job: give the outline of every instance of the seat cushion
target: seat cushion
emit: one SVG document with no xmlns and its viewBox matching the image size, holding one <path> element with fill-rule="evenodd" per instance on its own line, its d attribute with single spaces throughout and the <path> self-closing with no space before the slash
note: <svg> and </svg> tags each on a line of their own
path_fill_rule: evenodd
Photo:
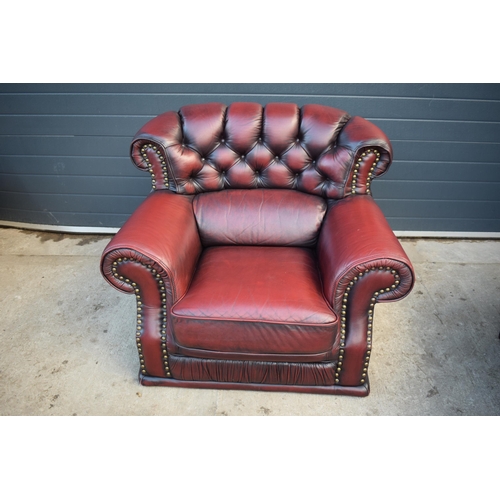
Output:
<svg viewBox="0 0 500 500">
<path fill-rule="evenodd" d="M 283 360 L 296 361 L 305 357 L 309 360 L 330 360 L 337 329 L 337 318 L 324 299 L 314 253 L 312 249 L 295 247 L 221 246 L 206 248 L 201 256 L 193 281 L 184 297 L 172 307 L 172 325 L 174 337 L 179 347 L 198 351 L 187 354 L 213 358 Z"/>
</svg>

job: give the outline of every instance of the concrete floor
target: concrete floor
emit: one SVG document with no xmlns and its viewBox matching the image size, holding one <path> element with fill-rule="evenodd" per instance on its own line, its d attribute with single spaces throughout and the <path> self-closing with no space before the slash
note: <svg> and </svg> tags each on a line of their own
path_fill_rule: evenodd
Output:
<svg viewBox="0 0 500 500">
<path fill-rule="evenodd" d="M 397 303 L 376 305 L 375 313 L 374 344 L 370 366 L 371 394 L 366 398 L 262 392 L 143 387 L 137 382 L 138 361 L 134 338 L 135 322 L 135 298 L 115 291 L 102 278 L 99 271 L 99 258 L 110 236 L 66 235 L 0 227 L 0 268 L 3 284 L 0 302 L 2 320 L 0 350 L 0 415 L 371 415 L 500 415 L 500 241 L 402 240 L 403 245 L 416 269 L 417 282 L 411 296 Z"/>
</svg>

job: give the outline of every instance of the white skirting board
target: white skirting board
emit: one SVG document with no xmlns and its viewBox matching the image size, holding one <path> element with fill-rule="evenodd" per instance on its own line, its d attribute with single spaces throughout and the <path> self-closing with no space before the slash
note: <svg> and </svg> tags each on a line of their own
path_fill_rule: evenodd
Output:
<svg viewBox="0 0 500 500">
<path fill-rule="evenodd" d="M 6 227 L 31 230 L 36 231 L 46 231 L 62 233 L 91 234 L 107 234 L 111 235 L 115 234 L 121 228 L 105 227 L 64 226 L 24 223 L 20 222 L 4 221 L 0 221 L 0 227 Z M 393 231 L 398 238 L 440 238 L 463 239 L 500 239 L 500 232 L 483 232 L 429 231 Z"/>
</svg>

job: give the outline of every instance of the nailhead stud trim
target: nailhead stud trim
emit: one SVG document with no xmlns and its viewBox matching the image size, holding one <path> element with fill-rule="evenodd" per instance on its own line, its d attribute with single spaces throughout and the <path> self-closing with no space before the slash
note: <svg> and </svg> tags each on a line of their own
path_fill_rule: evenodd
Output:
<svg viewBox="0 0 500 500">
<path fill-rule="evenodd" d="M 363 159 L 367 154 L 372 152 L 369 148 L 368 150 L 362 153 L 355 164 L 351 185 L 351 194 L 356 194 L 356 190 L 358 186 L 359 176 L 358 178 L 359 170 L 361 167 L 361 163 Z M 376 161 L 372 165 L 367 176 L 366 185 L 366 193 L 371 194 L 370 186 L 372 181 L 375 177 L 374 172 L 380 160 L 380 152 L 374 148 L 373 151 L 376 156 Z"/>
<path fill-rule="evenodd" d="M 168 188 L 168 174 L 165 157 L 162 154 L 160 148 L 156 147 L 151 144 L 146 144 L 141 149 L 141 153 L 147 166 L 151 176 L 152 188 L 153 190 L 157 189 L 158 182 L 157 184 L 156 176 L 152 167 L 152 163 L 149 161 L 148 154 L 148 150 L 152 150 L 154 155 L 156 154 L 161 163 L 162 174 L 164 187 Z"/>
<path fill-rule="evenodd" d="M 167 304 L 167 298 L 165 284 L 159 273 L 149 264 L 145 264 L 134 259 L 130 258 L 119 258 L 113 262 L 112 271 L 115 278 L 125 281 L 133 287 L 136 298 L 137 308 L 136 333 L 136 343 L 138 351 L 140 363 L 140 371 L 144 376 L 148 373 L 145 363 L 141 338 L 144 330 L 143 323 L 143 305 L 140 287 L 136 283 L 126 279 L 117 272 L 117 267 L 121 262 L 128 261 L 134 262 L 143 266 L 148 271 L 152 273 L 157 283 L 158 291 L 161 298 L 160 327 L 160 335 L 162 356 L 162 360 L 164 369 L 164 373 L 167 378 L 171 378 L 171 374 L 169 364 L 169 358 L 166 340 Z"/>
<path fill-rule="evenodd" d="M 350 281 L 343 296 L 342 302 L 341 313 L 340 345 L 339 354 L 339 359 L 336 370 L 335 379 L 335 384 L 340 384 L 340 377 L 342 369 L 345 351 L 346 333 L 346 326 L 347 306 L 349 295 L 355 285 L 362 277 L 370 272 L 378 270 L 390 270 L 395 279 L 394 284 L 387 288 L 375 292 L 372 296 L 368 310 L 367 342 L 363 367 L 360 379 L 360 384 L 364 384 L 366 380 L 372 347 L 373 317 L 374 308 L 379 296 L 383 293 L 393 290 L 400 284 L 400 278 L 396 271 L 390 267 L 379 266 L 378 268 L 374 267 L 367 269 L 363 272 L 361 272 Z"/>
</svg>

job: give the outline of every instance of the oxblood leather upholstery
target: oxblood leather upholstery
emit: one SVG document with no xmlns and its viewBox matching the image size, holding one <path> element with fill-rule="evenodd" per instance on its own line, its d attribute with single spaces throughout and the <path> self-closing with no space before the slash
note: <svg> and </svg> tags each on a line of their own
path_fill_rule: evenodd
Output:
<svg viewBox="0 0 500 500">
<path fill-rule="evenodd" d="M 294 247 L 229 246 L 214 246 L 206 249 L 201 257 L 197 272 L 187 294 L 172 309 L 174 334 L 180 346 L 208 350 L 201 357 L 215 357 L 255 359 L 278 361 L 318 360 L 333 359 L 332 350 L 335 337 L 332 333 L 337 325 L 338 318 L 323 297 L 320 278 L 313 249 Z"/>
<path fill-rule="evenodd" d="M 132 142 L 131 157 L 138 167 L 151 173 L 153 191 L 112 240 L 103 253 L 101 267 L 104 277 L 118 290 L 137 295 L 136 340 L 139 354 L 141 384 L 155 385 L 271 390 L 344 394 L 363 396 L 369 393 L 367 370 L 372 348 L 374 304 L 403 298 L 410 292 L 415 278 L 411 264 L 369 191 L 372 180 L 386 171 L 393 157 L 389 140 L 374 124 L 336 109 L 317 105 L 298 106 L 287 103 L 271 103 L 263 107 L 257 103 L 207 104 L 186 106 L 178 112 L 165 112 L 144 125 Z"/>
</svg>

